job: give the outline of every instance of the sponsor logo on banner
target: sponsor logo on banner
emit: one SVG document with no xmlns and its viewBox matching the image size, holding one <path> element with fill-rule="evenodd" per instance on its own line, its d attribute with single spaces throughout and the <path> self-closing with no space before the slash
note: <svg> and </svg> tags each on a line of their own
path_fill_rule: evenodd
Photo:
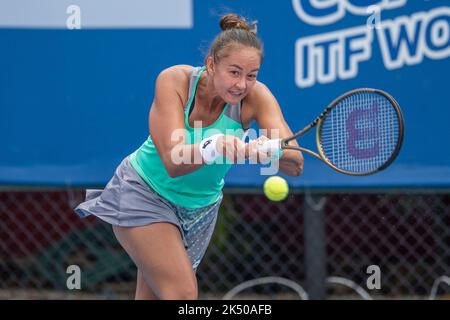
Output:
<svg viewBox="0 0 450 320">
<path fill-rule="evenodd" d="M 325 84 L 357 77 L 361 64 L 370 60 L 375 53 L 373 49 L 375 42 L 377 42 L 385 69 L 391 70 L 422 63 L 425 58 L 436 60 L 450 58 L 450 6 L 437 7 L 427 11 L 421 11 L 387 20 L 381 19 L 381 11 L 386 10 L 393 10 L 407 6 L 407 0 L 292 0 L 293 8 L 299 19 L 305 23 L 317 26 L 324 26 L 336 23 L 345 19 L 346 15 L 369 16 L 366 24 L 300 38 L 295 42 L 295 80 L 298 87 L 303 88 L 311 87 L 317 84 Z"/>
</svg>

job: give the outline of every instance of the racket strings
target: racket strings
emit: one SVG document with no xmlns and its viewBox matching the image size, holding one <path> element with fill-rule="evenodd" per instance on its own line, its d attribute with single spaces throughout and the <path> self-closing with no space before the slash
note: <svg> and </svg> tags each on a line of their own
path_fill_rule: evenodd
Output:
<svg viewBox="0 0 450 320">
<path fill-rule="evenodd" d="M 320 138 L 323 154 L 333 165 L 348 172 L 361 173 L 373 171 L 381 167 L 389 160 L 396 149 L 399 140 L 400 120 L 396 110 L 385 96 L 372 92 L 359 92 L 345 98 L 327 114 L 322 123 Z"/>
</svg>

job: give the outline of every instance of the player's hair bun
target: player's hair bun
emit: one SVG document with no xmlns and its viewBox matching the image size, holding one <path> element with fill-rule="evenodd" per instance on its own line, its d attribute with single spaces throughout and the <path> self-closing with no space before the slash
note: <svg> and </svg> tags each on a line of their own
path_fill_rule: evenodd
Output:
<svg viewBox="0 0 450 320">
<path fill-rule="evenodd" d="M 246 19 L 239 16 L 236 14 L 232 13 L 226 15 L 221 18 L 220 22 L 220 26 L 222 30 L 239 29 L 241 29 L 249 31 L 255 34 L 257 29 L 256 26 L 257 21 L 254 21 L 250 23 L 247 22 Z"/>
</svg>

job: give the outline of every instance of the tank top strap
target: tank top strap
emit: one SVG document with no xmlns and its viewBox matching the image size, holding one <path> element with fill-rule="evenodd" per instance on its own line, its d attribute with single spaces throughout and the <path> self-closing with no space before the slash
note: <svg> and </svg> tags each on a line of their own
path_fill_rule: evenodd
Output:
<svg viewBox="0 0 450 320">
<path fill-rule="evenodd" d="M 189 83 L 189 87 L 188 100 L 185 106 L 184 105 L 185 116 L 189 113 L 193 99 L 194 99 L 198 83 L 200 79 L 202 74 L 206 67 L 204 66 L 202 67 L 195 67 L 192 72 L 190 78 Z"/>
<path fill-rule="evenodd" d="M 239 102 L 239 103 L 231 105 L 230 104 L 228 108 L 225 112 L 225 116 L 236 122 L 241 124 L 241 116 L 242 102 Z"/>
</svg>

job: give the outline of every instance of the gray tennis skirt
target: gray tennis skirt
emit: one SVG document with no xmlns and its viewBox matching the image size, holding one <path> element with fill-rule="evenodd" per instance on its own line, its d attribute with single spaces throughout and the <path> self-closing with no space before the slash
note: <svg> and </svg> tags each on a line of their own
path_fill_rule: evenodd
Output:
<svg viewBox="0 0 450 320">
<path fill-rule="evenodd" d="M 82 218 L 93 215 L 113 225 L 125 227 L 131 227 L 142 226 L 154 223 L 166 222 L 176 225 L 179 229 L 194 270 L 197 268 L 206 251 L 214 230 L 222 197 L 215 203 L 205 207 L 193 209 L 175 205 L 155 192 L 137 173 L 131 164 L 128 155 L 117 168 L 113 176 L 104 189 L 86 189 L 86 199 L 73 210 Z"/>
</svg>

